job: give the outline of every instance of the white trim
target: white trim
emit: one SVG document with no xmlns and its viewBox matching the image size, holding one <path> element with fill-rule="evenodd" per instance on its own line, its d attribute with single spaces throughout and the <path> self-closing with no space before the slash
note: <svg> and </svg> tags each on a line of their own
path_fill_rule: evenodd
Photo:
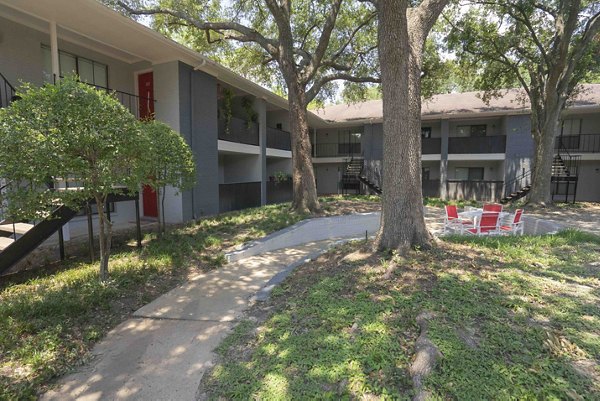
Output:
<svg viewBox="0 0 600 401">
<path fill-rule="evenodd" d="M 313 157 L 312 159 L 313 163 L 345 163 L 350 161 L 352 157 Z M 364 159 L 361 157 L 355 157 L 355 159 Z"/>
<path fill-rule="evenodd" d="M 575 153 L 571 153 L 571 155 L 580 155 L 582 161 L 596 161 L 600 160 L 600 153 L 579 153 L 581 154 Z"/>
<path fill-rule="evenodd" d="M 482 154 L 478 154 L 472 153 L 474 154 L 448 154 L 448 161 L 467 161 L 472 160 L 477 161 L 482 160 L 480 161 L 485 161 L 489 160 L 494 161 L 500 161 L 505 160 L 505 153 L 496 153 Z"/>
<path fill-rule="evenodd" d="M 288 158 L 292 158 L 292 152 L 290 151 L 277 149 L 271 148 L 267 148 L 266 151 L 266 156 L 269 157 Z"/>
<path fill-rule="evenodd" d="M 226 152 L 243 154 L 260 155 L 260 147 L 258 146 L 238 143 L 221 140 L 218 140 L 218 152 Z"/>
<path fill-rule="evenodd" d="M 421 158 L 422 161 L 441 161 L 441 154 L 423 154 Z"/>
</svg>

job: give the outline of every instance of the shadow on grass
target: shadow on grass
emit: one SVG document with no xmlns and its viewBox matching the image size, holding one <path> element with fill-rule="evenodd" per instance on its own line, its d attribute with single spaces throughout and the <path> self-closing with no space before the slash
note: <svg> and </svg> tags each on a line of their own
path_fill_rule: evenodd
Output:
<svg viewBox="0 0 600 401">
<path fill-rule="evenodd" d="M 478 239 L 450 238 L 437 252 L 417 253 L 400 263 L 391 278 L 385 279 L 387 261 L 378 261 L 378 255 L 363 263 L 346 263 L 342 258 L 353 249 L 346 247 L 301 268 L 278 289 L 269 304 L 254 314 L 268 314 L 263 323 L 244 323 L 219 349 L 222 359 L 211 374 L 205 376 L 204 387 L 209 396 L 240 399 L 359 398 L 369 394 L 407 399 L 413 396 L 408 370 L 417 333 L 415 318 L 423 310 L 433 311 L 436 316 L 429 329 L 429 336 L 443 354 L 441 362 L 427 382 L 427 387 L 440 399 L 532 399 L 593 398 L 598 394 L 597 377 L 600 346 L 600 311 L 596 280 L 585 285 L 573 283 L 595 277 L 570 264 L 596 260 L 600 252 L 588 254 L 588 247 L 598 247 L 598 237 L 575 232 L 568 232 L 551 238 L 539 237 L 522 242 L 518 238 Z M 572 275 L 572 282 L 561 279 Z"/>
</svg>

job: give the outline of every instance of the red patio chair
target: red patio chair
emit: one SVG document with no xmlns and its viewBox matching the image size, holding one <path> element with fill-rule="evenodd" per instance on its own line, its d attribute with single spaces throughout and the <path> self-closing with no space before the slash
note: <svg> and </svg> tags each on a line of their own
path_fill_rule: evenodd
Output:
<svg viewBox="0 0 600 401">
<path fill-rule="evenodd" d="M 503 210 L 503 205 L 501 204 L 497 204 L 494 203 L 490 204 L 484 204 L 483 208 L 483 212 L 492 212 L 501 213 Z"/>
<path fill-rule="evenodd" d="M 445 208 L 446 216 L 445 214 L 444 229 L 444 233 L 446 233 L 448 229 L 459 230 L 457 231 L 463 232 L 463 229 L 468 226 L 473 226 L 473 222 L 467 219 L 463 219 L 459 217 L 457 207 L 454 205 L 446 205 Z"/>
<path fill-rule="evenodd" d="M 468 234 L 475 235 L 491 235 L 499 233 L 499 229 L 498 225 L 499 221 L 499 213 L 495 212 L 483 212 L 482 216 L 481 216 L 476 227 L 467 229 L 464 231 Z"/>
<path fill-rule="evenodd" d="M 507 235 L 523 235 L 524 231 L 524 225 L 522 219 L 523 209 L 517 209 L 513 217 L 512 221 L 506 225 L 500 225 L 500 233 Z"/>
</svg>

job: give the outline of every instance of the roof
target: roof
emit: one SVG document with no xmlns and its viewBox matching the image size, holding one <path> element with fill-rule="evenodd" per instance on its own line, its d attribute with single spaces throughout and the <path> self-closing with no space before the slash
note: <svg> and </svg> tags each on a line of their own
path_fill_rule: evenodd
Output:
<svg viewBox="0 0 600 401">
<path fill-rule="evenodd" d="M 467 92 L 436 95 L 422 102 L 422 119 L 469 117 L 475 115 L 479 116 L 515 114 L 529 114 L 530 110 L 528 99 L 524 104 L 520 99 L 526 99 L 523 91 L 519 89 L 505 90 L 500 97 L 491 99 L 488 105 L 481 98 L 482 92 Z M 344 123 L 368 121 L 381 121 L 383 116 L 382 100 L 373 100 L 354 104 L 340 104 L 326 107 L 315 111 L 317 115 L 330 122 Z M 569 105 L 570 109 L 585 108 L 600 109 L 600 84 L 587 84 L 581 86 L 582 91 Z"/>
</svg>

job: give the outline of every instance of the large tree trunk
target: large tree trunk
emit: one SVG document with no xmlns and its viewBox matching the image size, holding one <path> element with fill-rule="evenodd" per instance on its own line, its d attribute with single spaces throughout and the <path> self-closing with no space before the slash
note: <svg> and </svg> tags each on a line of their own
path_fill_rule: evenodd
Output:
<svg viewBox="0 0 600 401">
<path fill-rule="evenodd" d="M 379 0 L 379 49 L 383 95 L 383 185 L 381 227 L 375 245 L 380 249 L 397 249 L 404 251 L 412 247 L 430 247 L 431 237 L 425 225 L 421 182 L 421 111 L 420 78 L 423 44 L 411 40 L 407 15 L 407 1 L 387 0 Z"/>
<path fill-rule="evenodd" d="M 305 91 L 299 84 L 291 84 L 289 88 L 288 99 L 289 105 L 292 151 L 293 175 L 293 196 L 292 209 L 301 213 L 316 213 L 320 211 L 320 207 L 317 195 L 316 185 L 312 161 L 310 135 L 308 121 L 308 114 L 305 106 Z"/>
<path fill-rule="evenodd" d="M 560 107 L 556 105 L 544 110 L 532 110 L 531 120 L 532 130 L 532 134 L 535 146 L 532 181 L 532 185 L 528 201 L 530 205 L 546 206 L 552 203 L 552 167 L 555 150 L 555 142 L 559 127 L 560 121 Z M 547 101 L 545 107 L 548 107 Z"/>
</svg>

